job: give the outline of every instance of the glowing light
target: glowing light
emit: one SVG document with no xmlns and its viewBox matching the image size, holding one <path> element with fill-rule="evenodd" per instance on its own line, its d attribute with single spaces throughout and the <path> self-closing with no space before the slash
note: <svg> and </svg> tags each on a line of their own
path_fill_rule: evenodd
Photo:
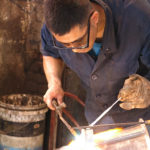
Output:
<svg viewBox="0 0 150 150">
<path fill-rule="evenodd" d="M 85 141 L 85 138 L 81 135 L 80 135 L 76 137 L 75 140 L 70 143 L 68 147 L 68 150 L 101 150 L 101 149 L 97 147 L 94 143 L 95 142 L 89 141 L 90 142 Z"/>
<path fill-rule="evenodd" d="M 98 145 L 98 143 L 103 142 L 103 141 L 111 139 L 115 137 L 120 134 L 120 133 L 122 130 L 122 128 L 114 128 L 116 129 L 111 129 L 106 131 L 95 134 L 93 134 L 93 137 L 92 135 L 90 140 L 85 137 L 86 136 L 82 134 L 77 136 L 76 137 L 74 141 L 70 142 L 68 146 L 67 145 L 67 150 L 101 150 L 101 149 Z"/>
<path fill-rule="evenodd" d="M 116 129 L 111 129 L 106 131 L 95 134 L 94 134 L 93 138 L 95 143 L 99 143 L 99 142 L 111 139 L 115 137 L 120 134 L 120 132 L 124 129 L 120 128 L 114 128 Z"/>
</svg>

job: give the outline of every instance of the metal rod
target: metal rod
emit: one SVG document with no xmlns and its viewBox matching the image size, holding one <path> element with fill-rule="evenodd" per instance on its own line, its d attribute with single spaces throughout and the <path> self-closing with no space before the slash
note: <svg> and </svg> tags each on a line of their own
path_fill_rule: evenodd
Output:
<svg viewBox="0 0 150 150">
<path fill-rule="evenodd" d="M 150 125 L 150 120 L 145 120 L 147 121 L 139 122 L 133 122 L 123 123 L 119 123 L 107 124 L 103 124 L 91 126 L 80 126 L 81 129 L 92 128 L 104 127 L 113 126 L 122 126 L 135 125 L 145 124 Z M 75 129 L 80 129 L 77 127 L 72 127 Z"/>
<path fill-rule="evenodd" d="M 98 143 L 98 145 L 111 144 L 123 141 L 127 140 L 140 136 L 146 132 L 142 131 L 137 131 L 139 132 L 131 133 L 130 133 L 126 135 L 122 135 L 118 137 L 111 139 Z"/>
<path fill-rule="evenodd" d="M 118 103 L 121 99 L 121 96 L 120 98 L 116 100 L 113 104 L 102 113 L 96 120 L 89 125 L 89 126 L 93 126 L 100 120 L 111 110 L 114 105 Z"/>
</svg>

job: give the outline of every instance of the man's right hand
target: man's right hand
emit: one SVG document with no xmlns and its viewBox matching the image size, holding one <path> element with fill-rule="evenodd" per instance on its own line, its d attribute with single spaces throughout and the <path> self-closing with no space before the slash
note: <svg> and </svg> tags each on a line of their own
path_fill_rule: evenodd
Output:
<svg viewBox="0 0 150 150">
<path fill-rule="evenodd" d="M 56 84 L 51 84 L 53 85 L 49 85 L 49 87 L 44 96 L 44 101 L 51 110 L 55 110 L 53 106 L 52 105 L 52 101 L 54 98 L 57 99 L 58 104 L 61 104 L 63 102 L 64 92 L 61 86 Z"/>
<path fill-rule="evenodd" d="M 44 97 L 44 101 L 50 109 L 54 110 L 54 107 L 52 105 L 52 101 L 55 97 L 56 100 L 57 98 L 58 104 L 62 103 L 63 99 L 62 101 L 64 94 L 64 92 L 62 88 L 61 82 L 61 78 L 64 67 L 64 64 L 62 60 L 61 59 L 57 59 L 50 56 L 43 56 L 43 64 L 44 70 L 48 83 L 48 89 L 45 94 Z"/>
</svg>

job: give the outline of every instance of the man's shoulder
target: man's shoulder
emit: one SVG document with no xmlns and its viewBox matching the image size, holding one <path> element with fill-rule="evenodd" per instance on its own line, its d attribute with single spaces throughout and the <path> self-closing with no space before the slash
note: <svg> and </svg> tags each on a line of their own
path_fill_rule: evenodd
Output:
<svg viewBox="0 0 150 150">
<path fill-rule="evenodd" d="M 46 24 L 43 24 L 42 28 L 41 29 L 41 34 L 47 35 L 51 36 L 51 34 L 47 27 L 46 28 Z"/>
<path fill-rule="evenodd" d="M 43 24 L 42 28 L 41 29 L 41 36 L 42 40 L 44 40 L 47 44 L 52 45 L 52 34 L 51 33 L 46 26 L 46 24 Z"/>
<path fill-rule="evenodd" d="M 104 2 L 108 4 L 111 9 L 112 13 L 114 19 L 115 17 L 116 22 L 120 23 L 120 21 L 124 23 L 127 23 L 129 28 L 129 26 L 130 24 L 132 28 L 136 26 L 140 28 L 142 28 L 143 32 L 148 32 L 148 31 L 150 27 L 150 0 L 103 0 Z"/>
<path fill-rule="evenodd" d="M 125 12 L 126 14 L 128 9 L 129 11 L 129 9 L 134 12 L 136 11 L 134 10 L 139 11 L 144 14 L 146 13 L 150 14 L 150 0 L 103 0 L 104 3 L 106 3 L 113 11 L 118 10 L 126 11 Z M 102 1 L 102 0 L 95 0 L 98 1 Z"/>
<path fill-rule="evenodd" d="M 132 23 L 130 24 L 134 24 L 134 28 L 136 26 L 142 30 L 144 31 L 142 32 L 148 32 L 150 27 L 150 0 L 125 0 L 124 9 L 124 17 L 125 17 Z"/>
</svg>

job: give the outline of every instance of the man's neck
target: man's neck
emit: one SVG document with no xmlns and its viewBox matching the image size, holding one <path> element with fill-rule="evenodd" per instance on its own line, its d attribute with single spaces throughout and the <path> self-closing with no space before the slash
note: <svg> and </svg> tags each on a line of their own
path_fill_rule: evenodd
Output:
<svg viewBox="0 0 150 150">
<path fill-rule="evenodd" d="M 106 18 L 104 10 L 101 6 L 95 3 L 92 3 L 93 8 L 97 11 L 99 12 L 99 18 L 98 25 L 97 34 L 96 38 L 103 38 L 104 31 L 106 22 Z"/>
</svg>

